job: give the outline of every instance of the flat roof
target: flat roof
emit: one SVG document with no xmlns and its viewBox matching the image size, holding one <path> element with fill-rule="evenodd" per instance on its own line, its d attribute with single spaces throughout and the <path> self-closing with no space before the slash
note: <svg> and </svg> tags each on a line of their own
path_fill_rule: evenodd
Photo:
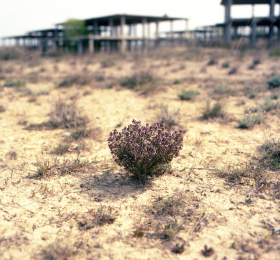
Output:
<svg viewBox="0 0 280 260">
<path fill-rule="evenodd" d="M 257 25 L 260 26 L 268 26 L 272 24 L 278 26 L 279 26 L 280 18 L 259 17 L 256 17 L 254 18 L 246 18 L 232 19 L 231 21 L 232 27 L 245 26 L 249 26 L 252 24 L 253 20 L 254 19 L 257 21 Z M 222 27 L 226 26 L 226 23 L 220 23 L 215 25 L 217 26 L 215 27 Z"/>
<path fill-rule="evenodd" d="M 99 17 L 95 17 L 87 19 L 80 19 L 84 21 L 86 26 L 90 26 L 94 25 L 94 22 L 98 22 L 98 26 L 109 26 L 110 24 L 110 19 L 114 20 L 113 21 L 114 26 L 116 25 L 120 25 L 121 21 L 121 17 L 125 17 L 125 22 L 127 25 L 136 24 L 142 23 L 143 19 L 146 19 L 146 22 L 166 21 L 183 20 L 188 20 L 187 18 L 173 17 L 169 17 L 168 15 L 160 16 L 151 16 L 139 15 L 119 14 L 114 14 L 116 15 L 111 15 Z M 56 25 L 62 25 L 65 23 L 59 23 Z"/>
<path fill-rule="evenodd" d="M 246 5 L 251 4 L 249 5 L 256 4 L 270 4 L 270 0 L 232 0 L 232 5 Z M 227 4 L 229 0 L 222 0 L 221 3 L 221 5 L 225 5 Z M 280 4 L 280 0 L 275 0 L 275 4 Z"/>
</svg>

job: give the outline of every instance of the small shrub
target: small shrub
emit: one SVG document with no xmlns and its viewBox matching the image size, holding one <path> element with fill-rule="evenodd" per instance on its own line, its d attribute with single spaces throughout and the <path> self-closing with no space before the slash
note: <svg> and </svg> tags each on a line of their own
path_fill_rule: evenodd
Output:
<svg viewBox="0 0 280 260">
<path fill-rule="evenodd" d="M 231 88 L 227 86 L 215 86 L 212 93 L 215 95 L 234 95 L 235 93 L 235 91 Z"/>
<path fill-rule="evenodd" d="M 51 154 L 62 155 L 68 152 L 69 152 L 70 146 L 69 144 L 64 144 L 62 143 L 60 144 L 51 151 Z"/>
<path fill-rule="evenodd" d="M 197 91 L 192 90 L 186 91 L 188 90 L 182 90 L 181 94 L 178 95 L 179 99 L 182 100 L 188 100 L 186 101 L 195 100 L 196 98 L 196 96 L 200 93 Z"/>
<path fill-rule="evenodd" d="M 248 68 L 250 70 L 254 70 L 258 64 L 259 66 L 260 62 L 261 64 L 260 59 L 256 58 L 257 59 L 254 59 L 252 63 Z"/>
<path fill-rule="evenodd" d="M 222 64 L 222 68 L 229 68 L 230 65 L 229 62 L 225 62 Z"/>
<path fill-rule="evenodd" d="M 26 85 L 26 82 L 22 80 L 18 80 L 14 81 L 8 81 L 4 83 L 4 87 L 22 87 Z"/>
<path fill-rule="evenodd" d="M 270 53 L 271 56 L 279 57 L 280 55 L 280 48 L 275 48 L 271 50 Z"/>
<path fill-rule="evenodd" d="M 83 86 L 89 84 L 92 80 L 92 75 L 91 75 L 88 73 L 82 73 L 74 75 L 69 75 L 56 86 L 56 88 L 65 88 L 70 87 L 74 85 Z"/>
<path fill-rule="evenodd" d="M 142 71 L 137 73 L 136 73 L 131 76 L 126 77 L 121 79 L 120 84 L 123 87 L 133 90 L 138 90 L 142 91 L 143 94 L 145 94 L 149 91 L 151 91 L 155 90 L 158 79 L 151 71 Z M 145 91 L 145 87 L 147 88 Z"/>
<path fill-rule="evenodd" d="M 37 255 L 35 258 L 36 259 L 51 260 L 57 259 L 58 260 L 70 259 L 78 253 L 77 248 L 74 250 L 72 246 L 71 247 L 67 245 L 63 245 L 57 242 L 54 243 L 49 245 L 41 251 L 40 256 L 40 258 L 39 259 Z"/>
<path fill-rule="evenodd" d="M 91 137 L 92 138 L 98 135 L 99 129 L 96 129 L 88 128 L 84 126 L 85 127 L 80 127 L 74 130 L 71 134 L 71 138 L 75 140 L 78 140 L 83 138 L 87 138 Z"/>
<path fill-rule="evenodd" d="M 59 98 L 54 104 L 54 106 L 50 114 L 50 118 L 49 123 L 51 127 L 56 128 L 72 128 L 83 127 L 87 124 L 88 120 L 87 117 L 83 116 L 80 115 L 80 112 L 76 105 L 76 101 L 74 100 L 68 101 L 70 100 L 64 100 Z"/>
<path fill-rule="evenodd" d="M 214 58 L 212 58 L 208 61 L 207 65 L 210 66 L 216 65 L 218 63 L 216 59 Z"/>
<path fill-rule="evenodd" d="M 263 105 L 263 109 L 266 113 L 267 112 L 277 109 L 279 107 L 279 103 L 273 102 L 271 98 L 267 97 L 265 100 L 264 104 Z"/>
<path fill-rule="evenodd" d="M 202 111 L 202 118 L 205 119 L 210 119 L 220 117 L 225 117 L 224 106 L 220 101 L 216 102 L 212 107 L 210 100 L 207 100 L 206 102 L 206 106 Z"/>
<path fill-rule="evenodd" d="M 245 115 L 243 119 L 239 120 L 238 123 L 239 123 L 238 128 L 243 129 L 250 129 L 255 125 L 259 125 L 263 120 L 262 114 L 261 113 L 255 114 L 257 115 L 251 114 Z"/>
<path fill-rule="evenodd" d="M 22 58 L 24 57 L 24 53 L 21 49 L 14 47 L 4 47 L 0 48 L 0 60 L 5 60 L 5 61 L 9 60 L 13 60 Z"/>
<path fill-rule="evenodd" d="M 232 75 L 237 73 L 238 72 L 238 68 L 235 67 L 231 69 L 228 73 L 228 75 Z"/>
<path fill-rule="evenodd" d="M 173 82 L 174 85 L 182 83 L 181 82 L 179 79 L 175 79 Z"/>
<path fill-rule="evenodd" d="M 2 105 L 0 105 L 0 113 L 7 111 L 6 110 L 4 106 Z"/>
<path fill-rule="evenodd" d="M 268 86 L 268 90 L 269 89 L 279 88 L 280 86 L 280 77 L 275 77 L 273 78 L 272 78 L 267 81 Z"/>
<path fill-rule="evenodd" d="M 160 168 L 162 165 L 170 163 L 174 157 L 177 157 L 183 145 L 183 136 L 182 131 L 176 131 L 172 132 L 165 130 L 159 124 L 142 126 L 140 121 L 133 120 L 131 125 L 125 128 L 119 133 L 115 128 L 114 132 L 111 132 L 108 141 L 109 147 L 117 164 L 124 167 L 129 172 L 136 176 L 139 179 L 143 179 L 149 174 Z"/>
<path fill-rule="evenodd" d="M 113 61 L 109 59 L 105 59 L 101 61 L 100 64 L 102 68 L 107 68 L 111 67 L 115 65 L 114 61 Z"/>
<path fill-rule="evenodd" d="M 265 167 L 270 169 L 271 170 L 275 171 L 280 170 L 280 141 L 272 140 L 266 140 L 266 142 L 262 145 L 261 145 L 259 149 L 259 153 L 261 154 L 260 163 Z"/>
</svg>

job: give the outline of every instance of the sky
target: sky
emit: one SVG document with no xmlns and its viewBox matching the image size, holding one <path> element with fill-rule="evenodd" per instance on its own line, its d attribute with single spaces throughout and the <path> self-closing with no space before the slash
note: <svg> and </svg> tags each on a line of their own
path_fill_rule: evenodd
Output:
<svg viewBox="0 0 280 260">
<path fill-rule="evenodd" d="M 63 22 L 70 18 L 84 19 L 114 14 L 123 14 L 148 15 L 161 16 L 166 14 L 173 17 L 181 17 L 189 19 L 189 28 L 192 29 L 205 25 L 211 25 L 224 22 L 224 7 L 220 5 L 221 0 L 97 0 L 5 0 L 0 0 L 0 38 L 7 36 L 22 35 L 30 31 L 42 29 L 53 28 L 56 23 Z M 251 6 L 233 7 L 232 14 L 233 17 L 251 17 L 252 10 Z M 255 7 L 255 16 L 261 16 L 267 15 L 269 11 L 268 6 L 259 5 Z M 185 30 L 185 25 L 174 23 L 174 30 Z M 277 5 L 275 13 L 279 14 L 279 8 Z"/>
</svg>

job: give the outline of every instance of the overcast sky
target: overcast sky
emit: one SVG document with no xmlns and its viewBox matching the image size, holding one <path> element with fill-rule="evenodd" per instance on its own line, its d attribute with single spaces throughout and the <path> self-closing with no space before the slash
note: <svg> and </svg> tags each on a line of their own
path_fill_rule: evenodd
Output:
<svg viewBox="0 0 280 260">
<path fill-rule="evenodd" d="M 224 8 L 220 4 L 221 0 L 97 0 L 7 0 L 0 0 L 0 37 L 24 34 L 29 31 L 54 27 L 55 23 L 63 22 L 69 18 L 75 18 L 82 19 L 107 15 L 124 13 L 128 14 L 161 16 L 165 14 L 169 16 L 189 18 L 189 28 L 191 29 L 205 25 L 210 25 L 224 21 Z M 252 12 L 251 6 L 233 7 L 232 14 L 235 17 L 250 17 Z M 255 7 L 255 14 L 260 16 L 267 15 L 269 11 L 268 6 L 259 5 Z M 182 24 L 174 24 L 175 30 L 186 29 L 177 27 Z M 275 13 L 279 14 L 279 8 L 277 5 Z"/>
</svg>

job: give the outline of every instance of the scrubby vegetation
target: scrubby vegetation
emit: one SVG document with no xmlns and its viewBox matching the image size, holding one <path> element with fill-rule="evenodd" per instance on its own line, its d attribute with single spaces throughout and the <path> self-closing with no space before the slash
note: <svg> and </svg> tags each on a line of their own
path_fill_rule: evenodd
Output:
<svg viewBox="0 0 280 260">
<path fill-rule="evenodd" d="M 111 132 L 108 140 L 108 144 L 116 162 L 121 166 L 122 166 L 129 172 L 135 175 L 139 179 L 143 179 L 149 174 L 151 174 L 162 166 L 171 162 L 173 158 L 178 156 L 183 144 L 183 136 L 182 131 L 177 131 L 171 132 L 162 128 L 159 124 L 142 126 L 140 121 L 133 120 L 131 125 L 125 128 L 119 133 L 115 128 L 114 132 Z"/>
<path fill-rule="evenodd" d="M 107 53 L 79 56 L 52 53 L 50 57 L 40 58 L 38 54 L 24 49 L 23 58 L 10 52 L 3 58 L 0 49 L 0 123 L 1 127 L 0 176 L 0 259 L 113 259 L 164 258 L 201 259 L 207 257 L 215 259 L 278 259 L 279 251 L 279 158 L 279 89 L 277 82 L 279 60 L 277 55 L 269 56 L 273 49 L 266 51 L 224 48 L 200 48 L 193 46 L 189 47 L 155 49 L 146 52 Z M 142 125 L 137 121 L 130 123 L 133 117 L 152 124 Z M 231 77 L 227 74 L 234 68 L 238 69 Z"/>
</svg>

